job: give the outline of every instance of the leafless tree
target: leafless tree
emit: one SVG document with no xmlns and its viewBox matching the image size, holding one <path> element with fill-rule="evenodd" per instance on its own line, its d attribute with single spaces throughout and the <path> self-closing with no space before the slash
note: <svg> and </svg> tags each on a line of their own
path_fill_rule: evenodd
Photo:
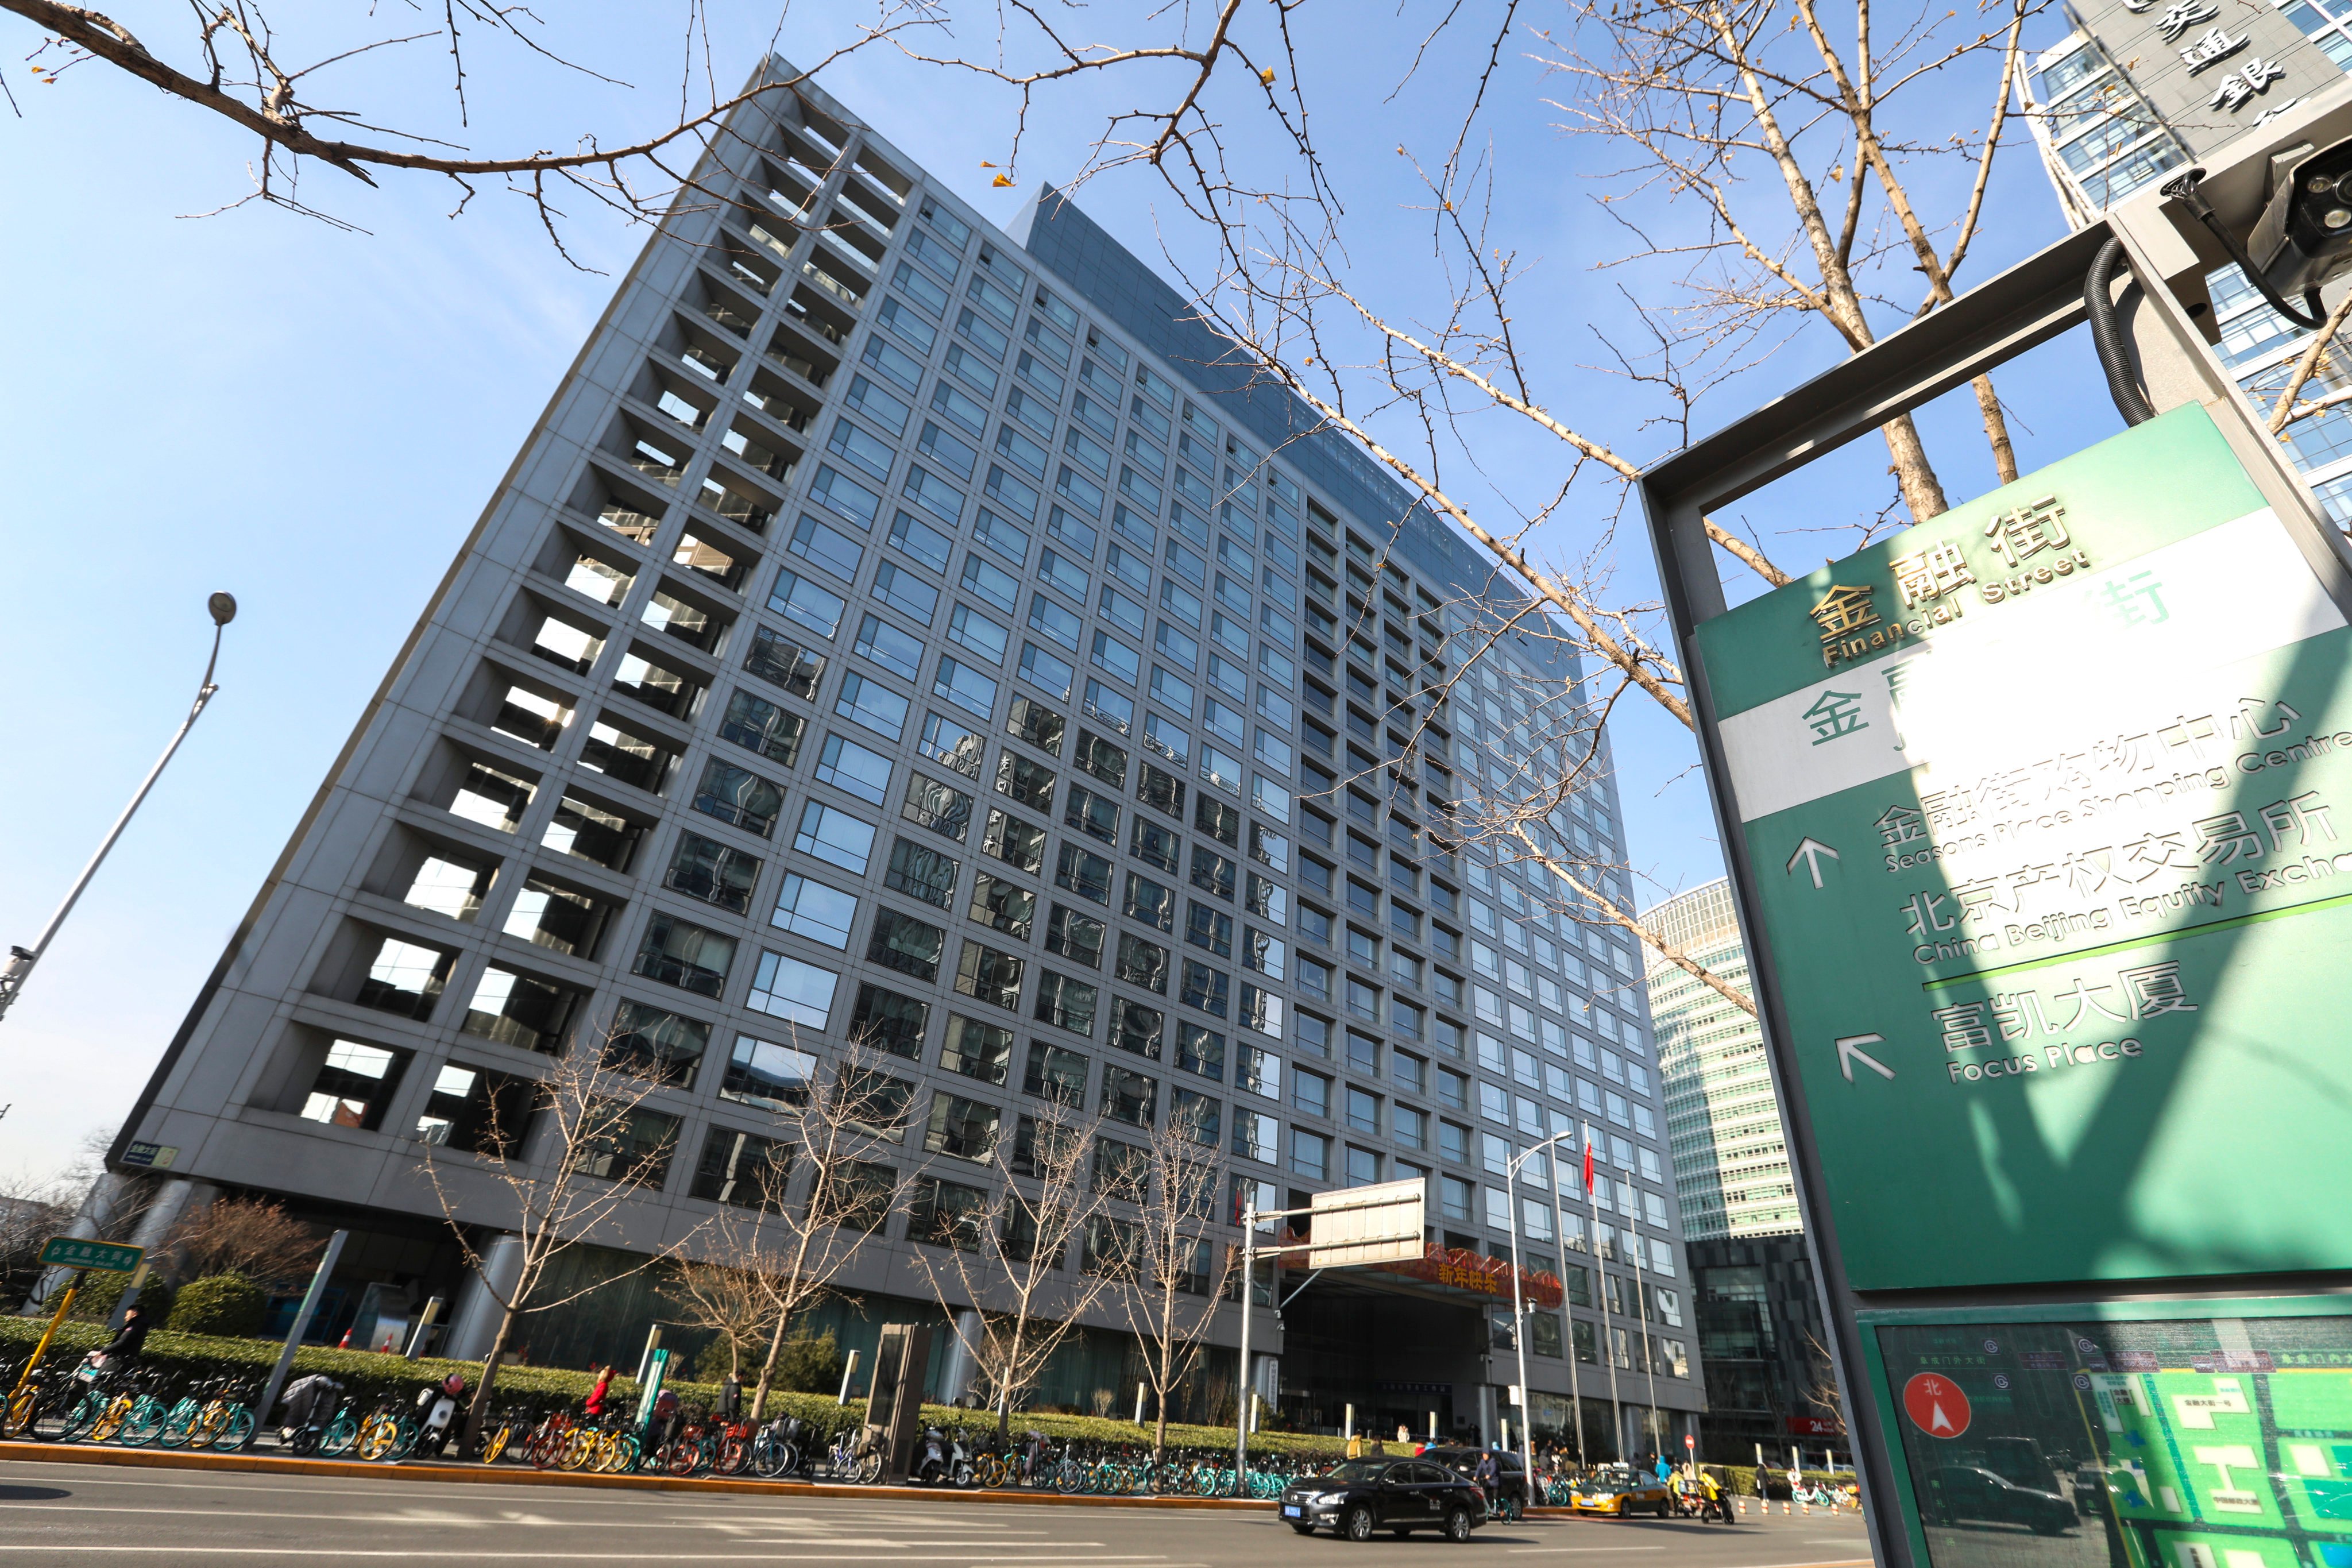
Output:
<svg viewBox="0 0 2352 1568">
<path fill-rule="evenodd" d="M 751 1416 L 762 1419 L 783 1347 L 803 1311 L 835 1290 L 837 1282 L 909 1190 L 910 1173 L 898 1165 L 911 1087 L 885 1070 L 888 1058 L 854 1038 L 823 1059 L 801 1047 L 795 1032 L 784 1047 L 803 1085 L 784 1090 L 771 1105 L 770 1135 L 777 1141 L 777 1172 L 761 1206 L 714 1223 L 689 1250 L 734 1272 L 750 1297 L 745 1309 L 763 1334 Z"/>
<path fill-rule="evenodd" d="M 1491 223 L 1501 176 L 1482 138 L 1507 62 L 1527 50 L 1561 84 L 1549 106 L 1563 129 L 1604 152 L 1596 200 L 1626 237 L 1622 252 L 1573 259 L 1621 271 L 1644 343 L 1601 342 L 1602 372 L 1625 378 L 1641 446 L 1686 441 L 1695 404 L 1792 340 L 1811 335 L 1851 353 L 1948 301 L 1980 237 L 1991 171 L 2013 132 L 2024 27 L 2047 0 L 1982 0 L 1962 12 L 1923 6 L 1888 26 L 1866 0 L 1835 19 L 1814 0 L 1570 0 L 1558 27 L 1523 35 L 1517 0 L 1438 8 L 1395 90 L 1430 99 L 1445 49 L 1464 60 L 1456 129 L 1426 152 L 1400 143 L 1405 195 L 1349 206 L 1317 144 L 1330 110 L 1308 85 L 1339 77 L 1301 42 L 1307 2 L 1110 11 L 1031 0 L 1010 8 L 988 57 L 909 53 L 1011 89 L 1005 179 L 1017 179 L 1033 109 L 1087 78 L 1129 90 L 1065 190 L 1129 166 L 1157 176 L 1189 221 L 1162 232 L 1201 318 L 1257 371 L 1493 554 L 1501 581 L 1530 595 L 1525 629 L 1565 641 L 1602 677 L 1574 698 L 1589 735 L 1622 695 L 1639 694 L 1686 726 L 1693 721 L 1684 674 L 1664 642 L 1659 606 L 1624 595 L 1612 580 L 1623 489 L 1649 456 L 1551 411 L 1565 380 L 1595 373 L 1529 352 L 1517 313 L 1559 291 L 1495 239 Z M 1487 830 L 1554 875 L 1579 917 L 1624 931 L 1752 1011 L 1745 994 L 1660 942 L 1618 891 L 1532 828 L 1594 775 L 1591 744 L 1582 775 L 1559 757 L 1560 774 L 1480 805 Z M 1919 521 L 1946 510 L 1946 487 L 1908 416 L 1883 427 L 1899 505 L 1853 524 L 1866 540 L 1899 509 Z M 1478 446 L 1516 426 L 1556 445 L 1559 479 L 1522 498 L 1487 475 Z M 1791 581 L 1762 543 L 1711 519 L 1708 535 L 1736 563 L 1774 587 Z M 1989 377 L 1974 389 L 1993 467 L 2004 481 L 2017 473 L 2007 418 Z M 1349 27 L 1413 25 L 1348 12 Z"/>
<path fill-rule="evenodd" d="M 684 1258 L 663 1281 L 663 1291 L 684 1326 L 714 1331 L 728 1349 L 730 1373 L 740 1376 L 747 1350 L 757 1353 L 769 1339 L 769 1296 L 753 1273 L 734 1264 Z M 700 1249 L 719 1256 L 736 1256 L 740 1252 L 739 1232 L 741 1223 L 730 1214 L 723 1214 L 704 1231 Z"/>
<path fill-rule="evenodd" d="M 467 1414 L 467 1441 L 489 1410 L 500 1363 L 518 1330 L 529 1318 L 569 1305 L 607 1283 L 609 1276 L 575 1288 L 558 1284 L 561 1265 L 575 1248 L 614 1243 L 639 1191 L 657 1187 L 675 1152 L 676 1121 L 645 1110 L 657 1079 L 635 1070 L 620 1037 L 594 1042 L 574 1040 L 531 1085 L 519 1113 L 493 1095 L 487 1130 L 472 1153 L 461 1153 L 429 1143 L 420 1169 L 457 1245 L 462 1263 L 478 1279 L 499 1316 Z M 480 1238 L 485 1230 L 497 1239 L 486 1247 Z"/>
<path fill-rule="evenodd" d="M 1098 1215 L 1088 1246 L 1095 1266 L 1112 1279 L 1157 1408 L 1153 1442 L 1155 1462 L 1164 1454 L 1171 1402 L 1198 1368 L 1234 1267 L 1235 1249 L 1208 1234 L 1217 1219 L 1226 1165 L 1213 1131 L 1196 1119 L 1163 1105 L 1145 1142 L 1137 1145 L 1105 1143 L 1127 1151 L 1104 1171 L 1106 1195 L 1133 1203 L 1134 1218 Z"/>
<path fill-rule="evenodd" d="M 1102 1274 L 1069 1270 L 1071 1244 L 1083 1235 L 1101 1206 L 1091 1182 L 1099 1122 L 1056 1100 L 1044 1100 L 1022 1118 L 1014 1136 L 999 1138 L 970 1200 L 932 1202 L 929 1231 L 917 1230 L 918 1263 L 972 1362 L 996 1411 L 999 1438 L 1008 1438 L 1011 1410 L 1034 1388 L 1054 1355 L 1099 1301 L 1110 1283 Z M 968 1307 L 977 1317 L 977 1331 L 966 1328 L 959 1314 Z"/>
<path fill-rule="evenodd" d="M 187 1278 L 234 1272 L 264 1285 L 287 1285 L 306 1278 L 316 1264 L 322 1244 L 311 1229 L 289 1215 L 281 1204 L 268 1199 L 225 1197 L 184 1216 L 169 1230 L 160 1250 L 175 1261 Z"/>
<path fill-rule="evenodd" d="M 304 160 L 314 160 L 372 187 L 386 174 L 437 174 L 455 184 L 461 211 L 485 181 L 501 182 L 531 202 L 552 239 L 565 194 L 584 197 L 635 222 L 658 219 L 692 181 L 698 156 L 725 138 L 727 120 L 743 103 L 796 94 L 817 70 L 866 46 L 942 23 L 934 0 L 873 0 L 870 20 L 850 26 L 848 41 L 801 72 L 760 76 L 740 91 L 722 90 L 713 75 L 707 15 L 696 0 L 679 10 L 684 38 L 676 110 L 658 131 L 614 142 L 590 130 L 578 133 L 572 148 L 481 155 L 449 137 L 467 132 L 482 50 L 490 51 L 493 71 L 551 66 L 582 82 L 630 85 L 571 58 L 537 13 L 497 0 L 447 0 L 439 7 L 412 5 L 415 31 L 381 23 L 373 6 L 342 18 L 309 17 L 301 37 L 282 35 L 255 0 L 193 0 L 183 30 L 152 45 L 100 11 L 52 0 L 0 0 L 43 34 L 30 56 L 37 81 L 66 86 L 87 68 L 123 71 L 196 110 L 228 121 L 257 138 L 259 158 L 247 166 L 252 191 L 231 206 L 259 200 L 352 228 L 299 195 Z M 368 74 L 383 59 L 424 50 L 446 55 L 453 127 L 435 119 L 407 88 Z M 370 95 L 388 100 L 371 110 L 346 106 Z"/>
</svg>

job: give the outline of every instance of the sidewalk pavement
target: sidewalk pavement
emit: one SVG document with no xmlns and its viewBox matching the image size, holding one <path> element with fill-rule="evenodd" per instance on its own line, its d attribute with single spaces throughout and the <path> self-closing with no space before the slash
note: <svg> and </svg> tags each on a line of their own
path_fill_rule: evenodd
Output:
<svg viewBox="0 0 2352 1568">
<path fill-rule="evenodd" d="M 701 1476 L 682 1479 L 661 1472 L 614 1474 L 538 1469 L 523 1465 L 432 1461 L 376 1462 L 273 1456 L 256 1452 L 216 1453 L 101 1445 L 0 1441 L 0 1462 L 9 1460 L 412 1481 L 856 1499 L 881 1495 L 951 1498 L 981 1504 L 1122 1507 L 1152 1510 L 1262 1510 L 1273 1508 L 1273 1500 L 1129 1495 L 1065 1494 L 1054 1491 L 877 1486 Z M 1531 1517 L 1572 1518 L 1568 1508 L 1538 1507 L 1526 1510 Z"/>
</svg>

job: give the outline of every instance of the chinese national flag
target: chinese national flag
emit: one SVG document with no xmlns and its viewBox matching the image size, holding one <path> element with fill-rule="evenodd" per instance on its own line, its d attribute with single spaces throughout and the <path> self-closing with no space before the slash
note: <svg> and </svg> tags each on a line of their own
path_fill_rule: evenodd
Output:
<svg viewBox="0 0 2352 1568">
<path fill-rule="evenodd" d="M 1591 1143 L 1587 1142 L 1584 1149 L 1583 1170 L 1583 1179 L 1589 1194 L 1592 1193 L 1594 1186 L 1594 1163 L 1592 1149 Z"/>
</svg>

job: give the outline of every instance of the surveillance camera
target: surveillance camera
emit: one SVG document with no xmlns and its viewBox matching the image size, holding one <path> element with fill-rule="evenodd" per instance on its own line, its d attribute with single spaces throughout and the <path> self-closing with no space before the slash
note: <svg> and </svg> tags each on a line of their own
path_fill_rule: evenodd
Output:
<svg viewBox="0 0 2352 1568">
<path fill-rule="evenodd" d="M 2347 139 L 2301 160 L 2273 191 L 2249 247 L 2261 260 L 2262 280 L 2281 295 L 2306 301 L 2326 281 L 2352 264 L 2352 139 Z"/>
</svg>

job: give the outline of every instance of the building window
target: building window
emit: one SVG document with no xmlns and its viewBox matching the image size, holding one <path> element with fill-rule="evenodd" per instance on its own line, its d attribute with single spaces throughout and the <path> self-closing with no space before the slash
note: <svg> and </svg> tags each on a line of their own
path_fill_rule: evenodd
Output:
<svg viewBox="0 0 2352 1568">
<path fill-rule="evenodd" d="M 715 1126 L 707 1135 L 689 1193 L 694 1198 L 753 1209 L 781 1209 L 783 1205 L 790 1176 L 791 1148 L 780 1141 Z"/>
<path fill-rule="evenodd" d="M 1008 1009 L 1016 1009 L 1025 961 L 1017 954 L 1002 952 L 968 939 L 963 942 L 955 984 L 956 990 L 978 1000 Z"/>
<path fill-rule="evenodd" d="M 869 984 L 861 984 L 847 1032 L 854 1043 L 919 1061 L 923 1054 L 923 1038 L 928 1024 L 929 1003 Z"/>
<path fill-rule="evenodd" d="M 1024 1087 L 1029 1094 L 1075 1107 L 1082 1102 L 1087 1071 L 1087 1058 L 1079 1053 L 1043 1041 L 1035 1041 L 1030 1045 Z"/>
<path fill-rule="evenodd" d="M 721 993 L 737 945 L 734 939 L 658 910 L 650 920 L 632 972 L 653 980 L 715 999 Z"/>
<path fill-rule="evenodd" d="M 981 1189 L 935 1177 L 925 1177 L 916 1183 L 909 1208 L 909 1239 L 919 1243 L 966 1251 L 975 1250 L 981 1246 L 989 1204 L 988 1194 Z"/>
<path fill-rule="evenodd" d="M 814 1075 L 817 1060 L 810 1052 L 739 1034 L 719 1090 L 721 1099 L 779 1109 L 806 1103 Z"/>
<path fill-rule="evenodd" d="M 763 951 L 745 1006 L 782 1017 L 803 1028 L 820 1029 L 826 1027 L 838 974 L 784 954 Z"/>
<path fill-rule="evenodd" d="M 1142 1074 L 1114 1065 L 1106 1066 L 1100 1099 L 1100 1110 L 1111 1119 L 1144 1128 L 1152 1125 L 1156 1115 L 1157 1081 Z"/>
<path fill-rule="evenodd" d="M 762 863 L 760 858 L 689 830 L 681 832 L 663 884 L 682 894 L 740 913 L 747 913 Z"/>
<path fill-rule="evenodd" d="M 1109 1042 L 1117 1047 L 1154 1060 L 1161 1059 L 1163 1047 L 1164 1015 L 1159 1010 L 1125 999 L 1115 999 L 1112 1005 Z"/>
<path fill-rule="evenodd" d="M 813 800 L 805 805 L 793 844 L 794 849 L 860 875 L 866 870 L 877 829 L 871 826 L 837 808 Z"/>
<path fill-rule="evenodd" d="M 500 967 L 491 965 L 484 971 L 461 1026 L 466 1033 L 532 1050 L 553 1051 L 560 1047 L 582 994 L 565 987 L 530 978 Z"/>
<path fill-rule="evenodd" d="M 587 1175 L 658 1190 L 663 1184 L 675 1150 L 680 1125 L 678 1118 L 642 1107 L 624 1108 L 608 1101 L 593 1102 L 588 1121 L 592 1132 L 592 1146 L 582 1168 Z"/>
<path fill-rule="evenodd" d="M 1042 973 L 1034 1012 L 1035 1019 L 1090 1037 L 1095 1024 L 1099 993 L 1097 986 L 1045 969 Z"/>
<path fill-rule="evenodd" d="M 488 1072 L 453 1062 L 442 1065 L 415 1130 L 417 1140 L 459 1151 L 501 1156 L 520 1147 L 530 1111 L 530 1079 Z"/>
<path fill-rule="evenodd" d="M 1011 1028 L 981 1023 L 960 1015 L 950 1014 L 940 1064 L 944 1068 L 999 1087 L 1006 1082 L 1014 1040 Z"/>
<path fill-rule="evenodd" d="M 454 963 L 454 955 L 388 937 L 382 941 L 354 998 L 358 1005 L 424 1021 L 428 1019 Z"/>
<path fill-rule="evenodd" d="M 1290 1169 L 1293 1173 L 1311 1180 L 1321 1181 L 1328 1179 L 1329 1158 L 1329 1139 L 1295 1126 L 1290 1132 Z"/>
<path fill-rule="evenodd" d="M 892 910 L 878 910 L 870 936 L 866 957 L 872 962 L 926 981 L 936 979 L 944 946 L 945 931 L 940 928 Z"/>
<path fill-rule="evenodd" d="M 954 885 L 960 873 L 960 864 L 943 852 L 896 837 L 885 876 L 885 886 L 944 910 L 951 908 Z"/>
<path fill-rule="evenodd" d="M 657 1082 L 680 1086 L 688 1085 L 709 1041 L 710 1026 L 638 1001 L 624 1001 L 617 1011 L 602 1057 L 606 1067 Z"/>
<path fill-rule="evenodd" d="M 299 1113 L 305 1119 L 331 1125 L 373 1131 L 380 1127 L 384 1110 L 404 1076 L 410 1054 L 338 1038 L 331 1042 Z"/>
<path fill-rule="evenodd" d="M 852 895 L 793 873 L 784 878 L 770 923 L 835 950 L 846 950 L 857 902 Z"/>
<path fill-rule="evenodd" d="M 782 806 L 784 792 L 777 785 L 758 774 L 716 757 L 709 760 L 691 803 L 697 810 L 764 838 L 772 835 Z"/>
<path fill-rule="evenodd" d="M 977 877 L 966 916 L 1025 942 L 1031 934 L 1036 894 L 993 876 L 983 873 Z"/>
<path fill-rule="evenodd" d="M 936 1093 L 925 1136 L 925 1147 L 928 1152 L 975 1162 L 986 1162 L 993 1156 L 1002 1112 L 995 1107 L 941 1091 Z"/>
</svg>

